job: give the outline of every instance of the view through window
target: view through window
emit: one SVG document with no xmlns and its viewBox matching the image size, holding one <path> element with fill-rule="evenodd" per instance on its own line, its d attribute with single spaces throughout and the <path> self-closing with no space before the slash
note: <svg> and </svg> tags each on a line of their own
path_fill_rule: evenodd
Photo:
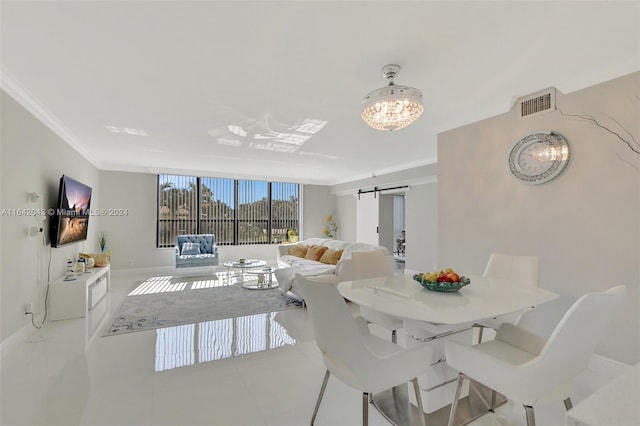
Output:
<svg viewBox="0 0 640 426">
<path fill-rule="evenodd" d="M 158 175 L 158 208 L 157 247 L 175 247 L 176 235 L 189 234 L 215 234 L 217 245 L 262 244 L 276 243 L 286 241 L 288 229 L 298 229 L 300 212 L 299 205 L 300 184 L 222 178 L 164 175 Z"/>
</svg>

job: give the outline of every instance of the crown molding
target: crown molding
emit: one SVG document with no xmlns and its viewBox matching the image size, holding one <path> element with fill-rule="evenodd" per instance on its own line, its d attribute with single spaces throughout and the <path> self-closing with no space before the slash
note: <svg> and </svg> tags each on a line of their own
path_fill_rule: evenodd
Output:
<svg viewBox="0 0 640 426">
<path fill-rule="evenodd" d="M 429 165 L 433 164 L 437 164 L 437 158 L 430 158 L 417 161 L 405 163 L 395 166 L 377 170 L 369 174 L 365 175 L 361 175 L 353 176 L 349 178 L 330 182 L 328 185 L 333 186 L 352 182 L 393 173 L 400 172 L 410 169 Z"/>
<path fill-rule="evenodd" d="M 33 96 L 31 95 L 18 84 L 16 80 L 10 76 L 4 68 L 0 68 L 0 88 L 52 131 L 88 161 L 97 168 L 102 170 L 102 165 L 77 137 L 72 134 L 62 123 Z"/>
</svg>

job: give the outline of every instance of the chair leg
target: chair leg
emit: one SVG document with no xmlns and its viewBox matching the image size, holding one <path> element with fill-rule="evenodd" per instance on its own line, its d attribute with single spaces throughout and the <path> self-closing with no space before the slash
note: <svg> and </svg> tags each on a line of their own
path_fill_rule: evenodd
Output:
<svg viewBox="0 0 640 426">
<path fill-rule="evenodd" d="M 363 411 L 362 416 L 363 422 L 363 426 L 368 426 L 368 420 L 369 400 L 369 395 L 367 392 L 363 392 L 362 399 L 362 407 Z"/>
<path fill-rule="evenodd" d="M 534 409 L 532 406 L 527 405 L 523 405 L 525 409 L 526 414 L 527 426 L 535 426 L 535 422 Z"/>
<path fill-rule="evenodd" d="M 482 343 L 482 339 L 483 335 L 484 326 L 480 326 L 479 329 L 479 333 L 478 342 L 477 342 L 478 344 Z"/>
<path fill-rule="evenodd" d="M 416 398 L 418 408 L 418 412 L 420 417 L 421 423 L 420 421 L 421 426 L 426 426 L 425 419 L 425 415 L 420 391 L 418 382 L 417 378 L 415 378 L 410 381 L 413 383 L 413 386 Z"/>
<path fill-rule="evenodd" d="M 570 397 L 567 397 L 564 401 L 564 405 L 567 412 L 573 408 L 573 405 Z"/>
<path fill-rule="evenodd" d="M 321 388 L 318 397 L 314 410 L 310 424 L 312 426 L 314 425 L 315 419 L 322 399 L 325 391 L 326 387 L 330 374 L 329 370 L 326 370 Z"/>
<path fill-rule="evenodd" d="M 496 401 L 497 393 L 495 390 L 492 390 L 491 399 L 491 406 L 490 410 L 491 412 L 495 412 L 496 405 Z"/>
<path fill-rule="evenodd" d="M 465 376 L 463 373 L 458 373 L 457 385 L 453 401 L 452 401 L 450 413 L 449 417 L 448 426 L 453 426 L 455 414 L 460 396 L 461 390 Z"/>
</svg>

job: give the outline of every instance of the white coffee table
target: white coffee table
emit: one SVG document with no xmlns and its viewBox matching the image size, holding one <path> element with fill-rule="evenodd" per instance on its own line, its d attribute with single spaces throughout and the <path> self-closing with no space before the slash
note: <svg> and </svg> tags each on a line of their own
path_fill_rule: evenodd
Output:
<svg viewBox="0 0 640 426">
<path fill-rule="evenodd" d="M 245 270 L 245 274 L 250 275 L 256 275 L 256 280 L 241 281 L 243 288 L 251 290 L 263 290 L 272 289 L 278 287 L 278 282 L 274 280 L 274 272 L 278 269 L 273 267 L 266 266 L 259 268 Z"/>
<path fill-rule="evenodd" d="M 267 265 L 267 263 L 265 260 L 253 259 L 245 259 L 244 261 L 236 260 L 223 262 L 223 266 L 227 267 L 228 276 L 229 282 L 231 277 L 231 269 L 239 269 L 241 272 L 241 283 L 243 280 L 245 271 L 249 269 L 263 267 Z"/>
</svg>

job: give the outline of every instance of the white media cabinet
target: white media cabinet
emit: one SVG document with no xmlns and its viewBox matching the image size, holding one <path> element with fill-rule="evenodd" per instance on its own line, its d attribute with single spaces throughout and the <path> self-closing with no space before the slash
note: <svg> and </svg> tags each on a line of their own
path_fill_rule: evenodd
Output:
<svg viewBox="0 0 640 426">
<path fill-rule="evenodd" d="M 86 317 L 89 310 L 93 309 L 102 299 L 110 289 L 110 265 L 102 267 L 96 267 L 83 274 L 79 274 L 75 280 L 68 281 L 61 279 L 52 282 L 50 286 L 50 320 L 60 320 Z"/>
</svg>

